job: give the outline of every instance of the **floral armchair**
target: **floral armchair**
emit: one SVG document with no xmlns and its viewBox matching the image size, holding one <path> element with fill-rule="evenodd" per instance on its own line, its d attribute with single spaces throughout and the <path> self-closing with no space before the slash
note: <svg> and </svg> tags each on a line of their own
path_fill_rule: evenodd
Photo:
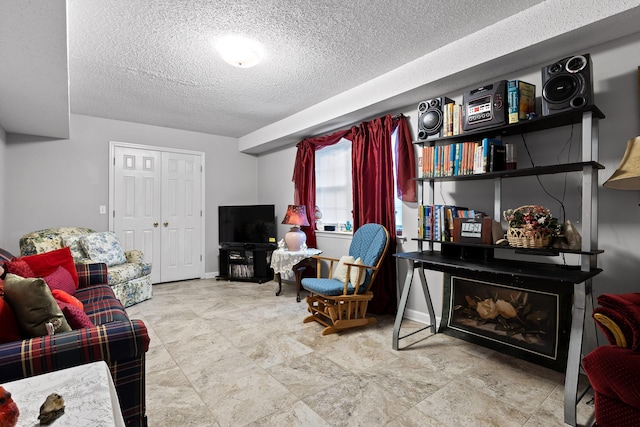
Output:
<svg viewBox="0 0 640 427">
<path fill-rule="evenodd" d="M 83 264 L 102 263 L 107 264 L 108 278 L 108 283 L 124 306 L 128 307 L 152 297 L 151 264 L 144 262 L 144 254 L 139 250 L 123 251 L 118 240 L 113 232 L 96 232 L 92 229 L 79 227 L 61 227 L 45 229 L 26 234 L 19 241 L 21 256 L 32 255 L 52 251 L 66 246 L 70 248 L 75 262 Z"/>
</svg>

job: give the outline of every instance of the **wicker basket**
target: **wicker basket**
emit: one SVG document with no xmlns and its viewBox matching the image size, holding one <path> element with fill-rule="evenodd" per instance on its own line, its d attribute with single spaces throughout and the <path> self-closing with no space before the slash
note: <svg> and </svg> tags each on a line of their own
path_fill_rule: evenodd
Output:
<svg viewBox="0 0 640 427">
<path fill-rule="evenodd" d="M 525 235 L 525 229 L 520 227 L 511 227 L 510 222 L 507 232 L 507 240 L 510 246 L 524 248 L 544 248 L 550 246 L 552 239 L 552 232 L 547 232 L 543 233 L 538 230 L 534 231 L 532 235 Z M 517 211 L 534 207 L 531 205 L 526 205 L 513 210 Z"/>
<path fill-rule="evenodd" d="M 523 228 L 515 228 L 509 227 L 507 233 L 507 240 L 510 246 L 514 247 L 529 248 L 544 248 L 550 246 L 552 234 L 543 234 L 538 231 L 535 231 L 532 236 L 526 236 Z"/>
</svg>

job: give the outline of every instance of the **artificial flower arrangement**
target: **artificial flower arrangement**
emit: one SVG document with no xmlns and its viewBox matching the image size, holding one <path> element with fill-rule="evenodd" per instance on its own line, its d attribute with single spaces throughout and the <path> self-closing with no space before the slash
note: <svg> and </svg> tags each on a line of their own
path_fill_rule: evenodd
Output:
<svg viewBox="0 0 640 427">
<path fill-rule="evenodd" d="M 509 225 L 507 236 L 510 245 L 518 247 L 532 247 L 536 248 L 549 246 L 552 238 L 562 233 L 562 227 L 558 222 L 557 218 L 553 217 L 550 210 L 544 206 L 528 205 L 513 209 L 509 209 L 503 212 L 503 216 Z"/>
</svg>

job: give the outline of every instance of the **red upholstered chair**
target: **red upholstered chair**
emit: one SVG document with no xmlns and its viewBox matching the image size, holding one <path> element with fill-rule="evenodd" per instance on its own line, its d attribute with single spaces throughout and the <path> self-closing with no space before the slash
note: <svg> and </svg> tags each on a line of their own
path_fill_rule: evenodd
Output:
<svg viewBox="0 0 640 427">
<path fill-rule="evenodd" d="M 600 427 L 613 427 L 640 426 L 640 293 L 617 294 L 604 294 L 597 298 L 600 306 L 594 310 L 593 317 L 611 344 L 598 347 L 583 358 L 582 365 L 594 390 L 596 423 Z"/>
</svg>

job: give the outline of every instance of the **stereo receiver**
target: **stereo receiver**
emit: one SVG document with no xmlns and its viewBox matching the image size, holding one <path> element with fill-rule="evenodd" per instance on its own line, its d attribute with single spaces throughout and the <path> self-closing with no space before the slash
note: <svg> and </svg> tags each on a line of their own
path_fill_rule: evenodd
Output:
<svg viewBox="0 0 640 427">
<path fill-rule="evenodd" d="M 505 125 L 507 122 L 507 113 L 508 109 L 507 100 L 507 80 L 502 80 L 497 82 L 467 91 L 463 95 L 463 128 L 465 131 Z"/>
</svg>

